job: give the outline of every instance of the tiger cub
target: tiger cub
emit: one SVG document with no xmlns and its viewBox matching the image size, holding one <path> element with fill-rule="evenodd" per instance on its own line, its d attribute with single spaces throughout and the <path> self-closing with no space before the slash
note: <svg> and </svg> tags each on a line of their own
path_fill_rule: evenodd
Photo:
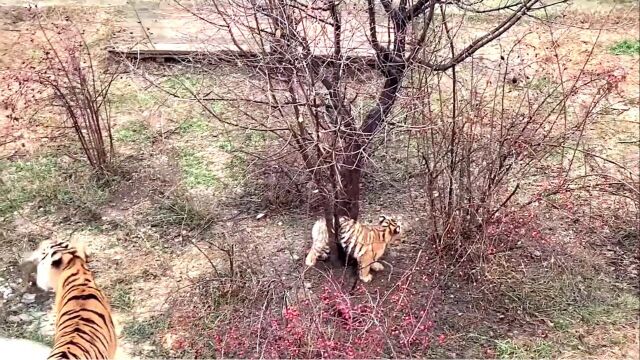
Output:
<svg viewBox="0 0 640 360">
<path fill-rule="evenodd" d="M 359 277 L 364 282 L 369 282 L 372 278 L 370 271 L 380 271 L 384 269 L 383 265 L 377 261 L 382 257 L 389 243 L 400 237 L 400 226 L 396 220 L 385 216 L 381 216 L 378 225 L 366 225 L 347 217 L 339 217 L 339 243 L 348 255 L 357 260 Z M 329 256 L 328 235 L 326 220 L 323 218 L 316 221 L 312 229 L 312 236 L 313 242 L 305 260 L 306 266 L 314 266 L 317 260 L 324 260 Z"/>
<path fill-rule="evenodd" d="M 73 244 L 66 241 L 52 241 L 48 240 L 41 243 L 38 249 L 29 256 L 27 260 L 37 266 L 36 278 L 37 286 L 46 291 L 53 290 L 55 294 L 55 309 L 56 317 L 54 343 L 48 359 L 113 359 L 115 355 L 117 344 L 116 336 L 109 303 L 107 299 L 95 283 L 92 273 L 87 267 L 87 253 L 83 244 Z"/>
</svg>

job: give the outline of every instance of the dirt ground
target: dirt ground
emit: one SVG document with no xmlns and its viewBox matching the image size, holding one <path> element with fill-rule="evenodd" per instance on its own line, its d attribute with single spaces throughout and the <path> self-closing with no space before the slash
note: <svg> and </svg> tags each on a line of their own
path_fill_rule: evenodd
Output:
<svg viewBox="0 0 640 360">
<path fill-rule="evenodd" d="M 381 211 L 399 217 L 408 228 L 401 243 L 393 246 L 386 259 L 388 266 L 369 285 L 356 284 L 351 272 L 325 264 L 306 270 L 303 260 L 309 245 L 310 229 L 319 212 L 311 204 L 308 192 L 286 186 L 277 174 L 262 170 L 254 173 L 253 163 L 236 150 L 238 144 L 253 149 L 269 147 L 269 139 L 215 122 L 198 106 L 182 101 L 150 85 L 138 72 L 127 72 L 115 82 L 112 91 L 114 131 L 117 153 L 113 175 L 99 182 L 83 162 L 71 136 L 48 137 L 52 128 L 40 126 L 24 127 L 0 113 L 0 139 L 11 139 L 0 148 L 0 275 L 0 336 L 23 337 L 50 344 L 53 333 L 52 296 L 30 286 L 18 269 L 19 260 L 46 238 L 84 239 L 92 252 L 90 267 L 112 303 L 120 341 L 119 358 L 194 357 L 248 357 L 257 355 L 230 351 L 233 346 L 262 349 L 262 357 L 270 357 L 263 328 L 295 323 L 287 309 L 311 309 L 329 294 L 349 292 L 349 306 L 371 305 L 387 323 L 376 326 L 422 342 L 418 345 L 385 346 L 385 334 L 378 339 L 387 357 L 472 358 L 639 358 L 638 226 L 628 202 L 598 194 L 569 194 L 522 209 L 515 206 L 505 214 L 510 231 L 498 236 L 517 237 L 517 245 L 489 256 L 481 265 L 453 264 L 430 243 L 421 186 L 409 181 L 397 187 L 392 170 L 376 180 L 366 178 L 362 211 L 366 220 L 374 220 Z M 638 171 L 639 63 L 639 54 L 616 55 L 609 50 L 622 39 L 638 40 L 638 3 L 580 2 L 553 20 L 551 27 L 559 37 L 550 40 L 547 26 L 532 20 L 520 24 L 499 40 L 502 45 L 527 31 L 537 34 L 526 39 L 530 50 L 544 57 L 554 43 L 561 58 L 568 58 L 566 72 L 578 72 L 582 53 L 594 52 L 588 71 L 621 71 L 626 75 L 613 102 L 616 112 L 590 131 L 586 139 L 602 146 L 603 155 Z M 4 71 L 16 65 L 15 57 L 31 55 L 24 38 L 31 30 L 23 9 L 12 7 L 0 15 L 0 68 Z M 56 7 L 49 11 L 52 18 L 69 16 L 107 42 L 118 29 L 116 18 L 123 4 L 107 7 Z M 179 85 L 194 80 L 186 68 L 149 64 L 146 74 L 163 74 L 156 79 L 166 88 L 179 91 Z M 244 86 L 248 74 L 242 69 L 220 66 L 208 80 L 208 86 Z M 239 328 L 256 329 L 255 338 L 233 344 L 233 333 Z M 496 55 L 490 46 L 478 54 L 479 61 L 491 62 Z M 389 325 L 396 321 L 410 323 L 413 333 Z M 354 357 L 367 357 L 362 345 L 355 347 Z M 473 19 L 479 33 L 486 25 L 483 18 Z"/>
</svg>

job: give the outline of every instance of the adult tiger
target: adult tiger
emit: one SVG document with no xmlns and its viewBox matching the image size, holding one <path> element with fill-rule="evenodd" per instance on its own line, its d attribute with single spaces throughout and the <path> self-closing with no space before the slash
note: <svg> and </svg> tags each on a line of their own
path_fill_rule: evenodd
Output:
<svg viewBox="0 0 640 360">
<path fill-rule="evenodd" d="M 73 244 L 66 241 L 48 241 L 41 242 L 39 247 L 27 260 L 37 265 L 37 286 L 46 291 L 53 290 L 55 294 L 55 305 L 56 318 L 54 344 L 48 359 L 114 359 L 117 344 L 115 331 L 108 300 L 96 285 L 92 274 L 87 267 L 87 253 L 84 246 L 80 243 Z"/>
<path fill-rule="evenodd" d="M 385 216 L 381 216 L 378 225 L 366 225 L 347 217 L 339 217 L 339 243 L 347 255 L 357 260 L 359 278 L 364 282 L 369 282 L 372 278 L 370 271 L 380 271 L 385 268 L 381 263 L 377 262 L 383 255 L 389 243 L 400 236 L 400 226 L 396 220 Z M 326 220 L 323 218 L 316 221 L 312 229 L 312 236 L 313 242 L 305 261 L 307 266 L 313 266 L 318 259 L 324 260 L 329 256 L 328 236 Z"/>
</svg>

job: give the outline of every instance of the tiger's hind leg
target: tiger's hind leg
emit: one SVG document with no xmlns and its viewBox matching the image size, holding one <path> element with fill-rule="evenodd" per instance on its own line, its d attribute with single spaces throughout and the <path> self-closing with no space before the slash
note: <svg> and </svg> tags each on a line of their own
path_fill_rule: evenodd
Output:
<svg viewBox="0 0 640 360">
<path fill-rule="evenodd" d="M 328 245 L 324 245 L 318 255 L 318 259 L 322 261 L 326 260 L 329 257 L 330 249 Z"/>
<path fill-rule="evenodd" d="M 314 250 L 312 248 L 308 253 L 305 260 L 305 264 L 310 267 L 315 265 L 316 261 L 318 257 L 316 255 Z"/>
<path fill-rule="evenodd" d="M 376 271 L 376 272 L 384 270 L 384 266 L 379 262 L 375 262 L 371 264 L 371 270 Z"/>
<path fill-rule="evenodd" d="M 366 254 L 364 255 L 358 259 L 359 271 L 359 279 L 366 283 L 370 282 L 372 280 L 372 276 L 370 273 L 371 268 L 372 270 L 373 258 L 369 255 Z"/>
<path fill-rule="evenodd" d="M 315 265 L 317 260 L 324 261 L 329 257 L 330 247 L 329 249 L 328 245 L 324 245 L 319 249 L 312 248 L 307 255 L 305 262 L 306 265 L 310 267 Z"/>
</svg>

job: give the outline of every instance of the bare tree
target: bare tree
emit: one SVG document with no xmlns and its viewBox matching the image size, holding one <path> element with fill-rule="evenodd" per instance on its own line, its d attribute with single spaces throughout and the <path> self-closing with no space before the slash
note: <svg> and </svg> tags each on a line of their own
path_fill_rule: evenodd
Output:
<svg viewBox="0 0 640 360">
<path fill-rule="evenodd" d="M 351 3 L 332 0 L 302 2 L 294 0 L 224 0 L 188 7 L 176 1 L 178 5 L 209 25 L 215 35 L 199 40 L 209 44 L 210 54 L 225 55 L 230 60 L 248 65 L 258 79 L 250 81 L 253 91 L 220 94 L 211 89 L 189 89 L 191 99 L 197 101 L 215 118 L 227 124 L 251 131 L 270 132 L 282 139 L 288 146 L 269 158 L 280 160 L 293 150 L 302 160 L 316 187 L 327 220 L 344 215 L 358 219 L 362 172 L 375 147 L 371 145 L 390 119 L 410 69 L 418 68 L 431 72 L 448 71 L 500 36 L 533 11 L 550 6 L 538 0 L 518 1 L 491 7 L 481 2 L 424 0 L 408 1 L 368 0 L 364 3 Z M 465 41 L 457 31 L 469 13 L 495 13 L 498 20 L 495 26 L 482 35 Z M 210 101 L 225 101 L 235 105 L 236 115 L 241 115 L 246 121 L 232 120 L 210 107 Z M 264 109 L 260 116 L 243 109 L 244 102 Z M 222 32 L 232 45 L 232 49 L 218 44 Z M 374 68 L 374 75 L 367 74 L 364 68 Z"/>
</svg>

